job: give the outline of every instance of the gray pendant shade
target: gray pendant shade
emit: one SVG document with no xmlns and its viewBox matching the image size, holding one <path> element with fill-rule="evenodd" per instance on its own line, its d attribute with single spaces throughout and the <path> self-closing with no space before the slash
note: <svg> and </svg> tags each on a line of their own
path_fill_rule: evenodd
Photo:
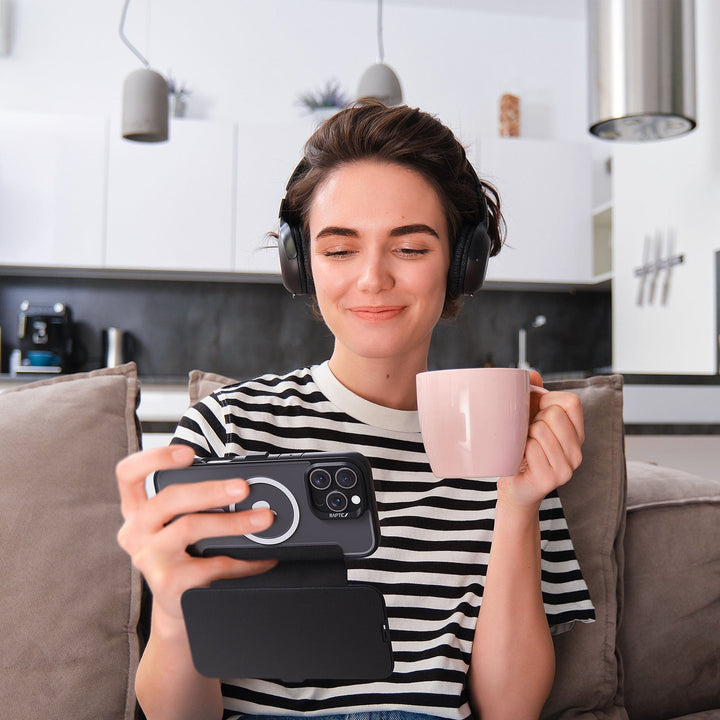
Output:
<svg viewBox="0 0 720 720">
<path fill-rule="evenodd" d="M 358 98 L 364 98 L 373 97 L 390 106 L 402 104 L 403 98 L 401 85 L 396 73 L 386 64 L 380 62 L 372 65 L 361 76 L 358 87 Z"/>
<path fill-rule="evenodd" d="M 394 70 L 384 63 L 383 20 L 382 0 L 377 0 L 377 24 L 378 62 L 370 66 L 361 76 L 358 87 L 358 99 L 374 98 L 389 106 L 398 105 L 403 102 L 403 94 L 399 79 Z"/>
<path fill-rule="evenodd" d="M 126 77 L 123 88 L 122 129 L 122 136 L 127 139 L 142 142 L 160 142 L 168 140 L 168 118 L 169 114 L 168 101 L 168 88 L 165 77 L 147 67 L 132 72 Z"/>
<path fill-rule="evenodd" d="M 589 131 L 602 138 L 614 140 L 644 141 L 674 137 L 691 131 L 696 125 L 695 62 L 695 15 L 694 0 L 588 0 L 589 94 Z"/>
</svg>

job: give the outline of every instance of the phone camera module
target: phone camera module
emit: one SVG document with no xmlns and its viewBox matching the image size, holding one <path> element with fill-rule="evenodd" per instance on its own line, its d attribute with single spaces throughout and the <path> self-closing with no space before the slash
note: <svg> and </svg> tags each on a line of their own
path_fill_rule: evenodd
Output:
<svg viewBox="0 0 720 720">
<path fill-rule="evenodd" d="M 318 490 L 326 490 L 330 485 L 332 481 L 331 474 L 326 470 L 317 468 L 312 470 L 309 476 L 309 481 L 312 486 L 313 487 Z"/>
<path fill-rule="evenodd" d="M 329 509 L 333 512 L 342 512 L 346 510 L 348 506 L 348 499 L 344 494 L 338 491 L 331 491 L 326 498 L 326 502 Z"/>
<path fill-rule="evenodd" d="M 348 489 L 352 488 L 357 484 L 358 478 L 355 471 L 348 467 L 343 467 L 338 469 L 335 475 L 335 479 L 337 483 L 341 488 Z"/>
<path fill-rule="evenodd" d="M 312 510 L 320 518 L 333 521 L 359 518 L 368 508 L 366 500 L 366 491 L 364 487 L 364 477 L 360 468 L 354 467 L 352 463 L 330 460 L 329 462 L 319 463 L 310 466 L 306 472 L 306 481 L 309 499 Z"/>
</svg>

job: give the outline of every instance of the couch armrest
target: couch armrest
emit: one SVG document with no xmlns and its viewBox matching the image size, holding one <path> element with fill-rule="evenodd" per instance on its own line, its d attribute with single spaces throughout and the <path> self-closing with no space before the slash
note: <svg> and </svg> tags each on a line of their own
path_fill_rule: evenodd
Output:
<svg viewBox="0 0 720 720">
<path fill-rule="evenodd" d="M 720 709 L 720 525 L 720 481 L 703 478 L 676 470 L 638 462 L 628 462 L 628 509 L 625 542 L 625 604 L 618 636 L 618 645 L 623 662 L 625 679 L 625 705 L 632 720 L 680 716 L 711 709 Z"/>
<path fill-rule="evenodd" d="M 596 611 L 596 622 L 578 624 L 569 632 L 553 636 L 556 654 L 556 675 L 553 689 L 541 715 L 544 720 L 594 720 L 628 720 L 622 704 L 622 676 L 616 653 L 617 620 L 622 608 L 623 537 L 625 524 L 626 479 L 623 435 L 622 392 L 622 376 L 607 376 L 578 380 L 545 383 L 548 389 L 574 392 L 580 397 L 583 409 L 586 440 L 582 448 L 583 461 L 570 482 L 558 489 L 578 559 Z"/>
</svg>

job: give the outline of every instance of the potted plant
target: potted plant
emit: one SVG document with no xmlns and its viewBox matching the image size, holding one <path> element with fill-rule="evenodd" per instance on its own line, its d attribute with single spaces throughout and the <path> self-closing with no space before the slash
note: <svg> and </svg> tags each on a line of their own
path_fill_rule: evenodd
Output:
<svg viewBox="0 0 720 720">
<path fill-rule="evenodd" d="M 304 108 L 306 112 L 321 120 L 323 120 L 346 106 L 349 101 L 348 97 L 343 93 L 337 80 L 329 80 L 321 90 L 303 93 L 298 96 L 297 101 L 300 106 Z"/>
</svg>

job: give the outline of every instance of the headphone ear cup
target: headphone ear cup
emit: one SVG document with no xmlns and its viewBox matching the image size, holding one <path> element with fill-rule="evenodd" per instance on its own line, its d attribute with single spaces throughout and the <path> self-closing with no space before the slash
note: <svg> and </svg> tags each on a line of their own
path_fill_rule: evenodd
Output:
<svg viewBox="0 0 720 720">
<path fill-rule="evenodd" d="M 294 295 L 303 295 L 308 294 L 312 285 L 308 278 L 305 264 L 303 238 L 301 229 L 281 218 L 278 236 L 278 245 L 280 264 L 283 283 L 286 289 Z"/>
<path fill-rule="evenodd" d="M 453 297 L 457 297 L 463 294 L 466 259 L 466 253 L 469 241 L 468 235 L 470 228 L 467 226 L 463 226 L 460 231 L 453 250 L 448 277 L 448 292 Z"/>
<path fill-rule="evenodd" d="M 453 296 L 472 295 L 482 287 L 484 281 L 491 249 L 491 241 L 484 225 L 484 221 L 474 226 L 465 226 L 461 229 L 455 246 L 448 279 L 448 289 Z"/>
</svg>

